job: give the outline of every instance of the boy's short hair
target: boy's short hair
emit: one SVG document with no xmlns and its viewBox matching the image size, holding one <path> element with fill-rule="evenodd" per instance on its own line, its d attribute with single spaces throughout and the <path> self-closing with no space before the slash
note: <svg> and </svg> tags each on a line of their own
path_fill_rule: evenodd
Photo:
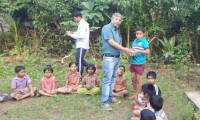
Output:
<svg viewBox="0 0 200 120">
<path fill-rule="evenodd" d="M 53 67 L 52 69 L 51 65 L 47 65 L 43 70 L 44 74 L 46 70 L 51 71 L 53 74 Z"/>
<path fill-rule="evenodd" d="M 21 65 L 17 66 L 15 68 L 15 73 L 21 72 L 20 71 L 25 69 L 25 67 Z"/>
<path fill-rule="evenodd" d="M 90 64 L 86 67 L 86 71 L 90 68 L 92 68 L 94 70 L 94 74 L 96 72 L 96 68 L 95 65 L 91 64 Z"/>
<path fill-rule="evenodd" d="M 144 34 L 144 28 L 140 26 L 137 26 L 136 31 L 142 31 Z"/>
<path fill-rule="evenodd" d="M 141 114 L 140 120 L 156 120 L 155 114 L 151 111 L 149 109 L 145 109 L 141 111 L 140 116 Z"/>
<path fill-rule="evenodd" d="M 150 104 L 155 111 L 160 111 L 162 109 L 163 103 L 163 98 L 161 96 L 157 95 L 153 96 L 151 96 L 149 102 L 150 100 Z"/>
<path fill-rule="evenodd" d="M 156 95 L 156 93 L 154 85 L 150 83 L 144 83 L 142 86 L 142 90 L 145 95 L 146 92 L 149 96 L 150 97 Z"/>
<path fill-rule="evenodd" d="M 119 68 L 122 67 L 124 68 L 124 73 L 125 71 L 125 66 L 121 65 L 120 64 Z"/>
<path fill-rule="evenodd" d="M 69 67 L 71 67 L 71 65 L 75 64 L 77 67 L 77 63 L 72 61 L 72 62 L 69 63 Z"/>
<path fill-rule="evenodd" d="M 148 79 L 148 76 L 150 76 L 154 78 L 155 80 L 157 77 L 156 72 L 154 71 L 149 71 L 146 76 Z"/>
<path fill-rule="evenodd" d="M 78 17 L 78 16 L 82 17 L 82 13 L 79 11 L 76 10 L 72 12 L 71 15 L 72 19 L 74 17 Z"/>
</svg>

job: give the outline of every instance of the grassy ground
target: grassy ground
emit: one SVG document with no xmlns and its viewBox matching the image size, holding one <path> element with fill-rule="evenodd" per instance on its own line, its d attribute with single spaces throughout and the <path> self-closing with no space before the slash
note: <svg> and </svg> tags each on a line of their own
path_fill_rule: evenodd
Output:
<svg viewBox="0 0 200 120">
<path fill-rule="evenodd" d="M 38 120 L 42 120 L 46 119 L 51 120 L 106 120 L 129 120 L 132 115 L 131 107 L 129 99 L 127 98 L 133 94 L 133 89 L 131 83 L 130 77 L 130 73 L 127 69 L 126 75 L 128 84 L 129 95 L 124 99 L 122 99 L 122 104 L 116 105 L 112 105 L 113 111 L 108 112 L 101 109 L 100 104 L 101 95 L 91 96 L 80 95 L 76 94 L 70 95 L 64 95 L 60 94 L 56 97 L 48 97 L 28 98 L 24 100 L 18 102 L 14 101 L 8 101 L 0 104 L 0 120 L 30 120 L 34 119 Z M 169 120 L 192 120 L 192 116 L 193 108 L 192 104 L 189 102 L 183 92 L 187 89 L 187 86 L 184 82 L 177 81 L 173 75 L 173 70 L 169 69 L 165 69 L 162 67 L 156 69 L 154 65 L 148 64 L 145 73 L 149 70 L 154 70 L 158 73 L 158 77 L 159 81 L 157 83 L 161 89 L 163 97 L 165 101 L 164 105 L 164 109 L 166 113 Z M 25 58 L 23 63 L 12 62 L 10 63 L 5 63 L 4 60 L 6 58 L 0 58 L 0 93 L 10 93 L 11 91 L 10 85 L 13 77 L 15 76 L 14 69 L 15 66 L 21 64 L 26 67 L 26 72 L 31 78 L 34 86 L 36 86 L 40 88 L 39 81 L 43 74 L 42 69 L 48 64 L 53 65 L 54 71 L 54 75 L 59 79 L 58 86 L 63 86 L 65 82 L 64 77 L 68 70 L 68 64 L 69 60 L 64 64 L 60 64 L 60 60 L 50 59 L 42 59 L 35 56 L 29 56 Z M 98 74 L 102 79 L 101 62 L 100 60 L 97 61 L 93 59 L 91 60 L 100 67 L 97 71 Z M 145 83 L 145 75 L 143 80 Z M 125 62 L 122 60 L 123 64 Z"/>
</svg>

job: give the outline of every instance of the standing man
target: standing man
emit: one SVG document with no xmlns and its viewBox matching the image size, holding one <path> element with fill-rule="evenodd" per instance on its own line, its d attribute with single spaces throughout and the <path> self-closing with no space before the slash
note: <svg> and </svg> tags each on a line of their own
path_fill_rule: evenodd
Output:
<svg viewBox="0 0 200 120">
<path fill-rule="evenodd" d="M 82 13 L 79 11 L 75 11 L 72 13 L 72 17 L 74 21 L 78 23 L 78 28 L 76 32 L 68 31 L 66 31 L 67 36 L 71 37 L 75 39 L 76 39 L 76 62 L 78 66 L 78 70 L 81 74 L 81 75 L 83 74 L 84 66 L 88 66 L 89 64 L 90 63 L 85 60 L 84 59 L 85 54 L 87 50 L 88 48 L 89 50 L 89 35 L 90 31 L 89 29 L 89 25 L 82 17 Z"/>
<path fill-rule="evenodd" d="M 104 110 L 112 110 L 112 109 L 109 105 L 109 103 L 113 103 L 117 104 L 121 102 L 113 98 L 113 90 L 114 82 L 119 65 L 120 61 L 120 50 L 123 51 L 128 54 L 129 53 L 129 49 L 121 46 L 120 36 L 119 33 L 118 28 L 121 23 L 122 19 L 123 16 L 119 13 L 114 13 L 112 16 L 111 21 L 110 23 L 104 26 L 103 27 L 101 32 L 102 38 L 102 43 L 103 61 L 103 72 L 102 91 L 102 97 L 101 101 L 102 107 Z"/>
</svg>

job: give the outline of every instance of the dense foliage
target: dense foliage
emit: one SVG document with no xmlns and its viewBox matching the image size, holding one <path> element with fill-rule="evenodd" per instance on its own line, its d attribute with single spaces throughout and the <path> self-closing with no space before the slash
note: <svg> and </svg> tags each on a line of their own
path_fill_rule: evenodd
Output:
<svg viewBox="0 0 200 120">
<path fill-rule="evenodd" d="M 200 4 L 200 0 L 147 0 L 143 1 L 139 0 L 66 0 L 14 0 L 16 1 L 8 0 L 0 0 L 1 23 L 3 24 L 5 14 L 9 14 L 14 18 L 16 27 L 21 40 L 23 42 L 21 46 L 16 46 L 15 39 L 11 30 L 8 32 L 1 32 L 1 53 L 9 53 L 9 51 L 13 51 L 13 48 L 23 47 L 23 49 L 14 49 L 16 54 L 23 53 L 27 48 L 30 53 L 39 53 L 47 55 L 60 55 L 68 53 L 72 48 L 73 40 L 63 35 L 67 29 L 74 30 L 76 29 L 76 24 L 72 23 L 70 14 L 74 9 L 81 10 L 84 14 L 85 19 L 89 22 L 91 27 L 100 27 L 110 22 L 110 18 L 113 13 L 117 11 L 124 15 L 124 19 L 120 29 L 123 39 L 123 45 L 129 47 L 134 37 L 134 29 L 139 25 L 144 27 L 146 31 L 146 36 L 149 40 L 152 53 L 150 60 L 158 62 L 171 63 L 182 62 L 183 58 L 197 62 L 199 61 L 199 49 L 200 44 L 198 43 L 199 37 Z M 101 47 L 99 42 L 100 30 L 91 32 L 91 46 L 97 46 L 91 51 L 95 51 Z M 171 49 L 167 51 L 164 49 L 170 46 L 170 42 L 173 38 L 174 43 Z M 98 50 L 95 54 L 100 54 Z M 186 57 L 189 53 L 191 57 Z"/>
</svg>

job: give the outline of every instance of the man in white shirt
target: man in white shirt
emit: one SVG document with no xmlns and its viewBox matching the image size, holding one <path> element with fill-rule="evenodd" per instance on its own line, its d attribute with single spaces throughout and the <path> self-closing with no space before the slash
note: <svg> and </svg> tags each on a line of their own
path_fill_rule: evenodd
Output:
<svg viewBox="0 0 200 120">
<path fill-rule="evenodd" d="M 74 21 L 78 23 L 78 28 L 76 32 L 68 31 L 66 31 L 67 36 L 69 36 L 75 39 L 76 39 L 76 62 L 78 66 L 78 70 L 81 74 L 82 75 L 84 68 L 84 66 L 88 66 L 90 63 L 88 61 L 84 60 L 85 52 L 86 54 L 87 49 L 89 49 L 89 33 L 90 35 L 89 25 L 82 17 L 82 13 L 79 11 L 75 11 L 72 13 L 72 17 Z"/>
</svg>

